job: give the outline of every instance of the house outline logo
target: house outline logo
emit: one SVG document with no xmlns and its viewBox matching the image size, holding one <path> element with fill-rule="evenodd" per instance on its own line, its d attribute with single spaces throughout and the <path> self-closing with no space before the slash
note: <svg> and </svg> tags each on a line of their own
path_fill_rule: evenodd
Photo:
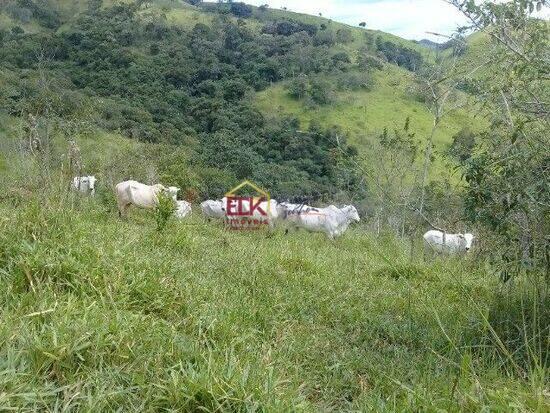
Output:
<svg viewBox="0 0 550 413">
<path fill-rule="evenodd" d="M 270 219 L 271 209 L 271 199 L 269 193 L 252 182 L 248 180 L 244 180 L 243 182 L 235 187 L 225 194 L 226 200 L 225 210 L 226 220 L 226 227 L 233 229 L 258 229 L 263 225 L 268 224 L 268 219 Z M 239 196 L 238 193 L 242 188 L 249 188 L 259 196 L 251 196 L 247 197 Z M 253 218 L 255 209 L 265 218 Z M 260 205 L 263 202 L 267 202 L 267 209 L 265 212 Z M 244 212 L 243 207 L 243 202 L 248 202 L 248 210 Z M 234 206 L 232 203 L 233 201 L 237 202 L 237 211 L 232 211 Z"/>
</svg>

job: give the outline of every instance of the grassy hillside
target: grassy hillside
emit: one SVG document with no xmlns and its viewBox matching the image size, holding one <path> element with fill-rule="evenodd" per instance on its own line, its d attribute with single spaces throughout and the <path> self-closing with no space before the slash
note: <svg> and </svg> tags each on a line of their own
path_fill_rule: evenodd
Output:
<svg viewBox="0 0 550 413">
<path fill-rule="evenodd" d="M 339 126 L 351 136 L 352 142 L 362 148 L 375 135 L 379 134 L 385 129 L 402 128 L 406 118 L 410 117 L 412 130 L 424 139 L 430 134 L 433 123 L 433 116 L 426 104 L 414 99 L 412 89 L 414 82 L 410 73 L 390 65 L 386 65 L 383 71 L 376 72 L 373 77 L 374 85 L 372 91 L 363 91 L 337 92 L 334 104 L 310 108 L 303 102 L 290 97 L 284 83 L 275 85 L 257 95 L 257 103 L 262 112 L 269 116 L 295 115 L 306 125 L 315 120 L 326 126 L 335 125 Z M 436 131 L 434 142 L 440 150 L 449 144 L 452 136 L 465 127 L 474 127 L 483 125 L 483 119 L 477 119 L 463 110 L 450 112 Z"/>
<path fill-rule="evenodd" d="M 0 259 L 0 355 L 3 361 L 0 401 L 3 408 L 24 411 L 49 410 L 62 406 L 68 411 L 161 410 L 198 411 L 430 411 L 437 410 L 464 411 L 495 410 L 545 411 L 549 404 L 542 370 L 529 383 L 518 378 L 514 367 L 523 351 L 513 355 L 513 364 L 498 350 L 488 327 L 490 321 L 506 344 L 521 348 L 521 335 L 504 336 L 498 304 L 503 299 L 495 278 L 481 269 L 474 269 L 468 260 L 439 260 L 423 263 L 420 254 L 411 262 L 406 245 L 390 237 L 377 239 L 357 229 L 336 242 L 328 242 L 323 235 L 246 233 L 224 231 L 214 223 L 206 223 L 195 212 L 193 218 L 181 223 L 171 222 L 165 233 L 156 233 L 151 215 L 134 213 L 126 223 L 116 217 L 109 203 L 69 196 L 53 185 L 39 197 L 26 198 L 24 204 L 13 204 L 15 197 L 0 202 Z M 520 296 L 506 295 L 508 301 L 520 300 Z M 535 344 L 527 344 L 541 357 Z"/>
<path fill-rule="evenodd" d="M 352 28 L 321 18 L 282 11 L 254 9 L 242 20 L 210 3 L 197 8 L 181 1 L 157 0 L 135 9 L 124 1 L 103 1 L 101 9 L 88 10 L 87 0 L 39 2 L 55 14 L 37 14 L 24 23 L 0 7 L 0 253 L 0 411 L 170 411 L 195 412 L 468 411 L 550 411 L 549 358 L 550 306 L 548 283 L 535 271 L 502 284 L 483 252 L 494 247 L 489 236 L 473 228 L 479 241 L 465 258 L 424 255 L 420 233 L 426 224 L 407 214 L 410 152 L 421 151 L 405 136 L 387 135 L 386 153 L 378 153 L 383 183 L 398 179 L 400 183 L 382 188 L 388 195 L 377 197 L 353 163 L 383 129 L 401 128 L 407 116 L 417 137 L 425 140 L 432 123 L 428 107 L 414 91 L 415 74 L 388 61 L 372 40 L 374 34 L 414 61 L 433 58 L 425 48 L 390 35 Z M 127 178 L 181 187 L 180 197 L 196 201 L 219 196 L 243 179 L 250 177 L 277 197 L 308 196 L 317 204 L 353 202 L 361 208 L 362 220 L 334 242 L 323 235 L 292 231 L 286 235 L 282 224 L 272 232 L 231 232 L 203 218 L 195 202 L 192 216 L 178 223 L 172 218 L 163 232 L 157 229 L 154 212 L 133 211 L 127 220 L 118 219 L 112 185 Z M 456 228 L 461 199 L 444 186 L 426 194 L 425 214 L 436 212 Z M 485 126 L 464 109 L 445 117 L 434 139 L 439 154 L 462 127 Z M 335 90 L 329 103 L 290 98 L 287 89 L 301 71 L 311 81 Z M 80 172 L 98 177 L 96 197 L 82 197 L 68 190 L 72 177 Z M 367 85 L 338 90 L 339 78 L 364 74 Z M 335 146 L 335 124 L 348 134 L 352 145 Z M 80 147 L 80 156 L 68 157 L 71 139 Z M 453 103 L 466 97 L 456 91 Z M 82 170 L 70 164 L 80 159 Z M 360 68 L 364 57 L 372 63 Z"/>
</svg>

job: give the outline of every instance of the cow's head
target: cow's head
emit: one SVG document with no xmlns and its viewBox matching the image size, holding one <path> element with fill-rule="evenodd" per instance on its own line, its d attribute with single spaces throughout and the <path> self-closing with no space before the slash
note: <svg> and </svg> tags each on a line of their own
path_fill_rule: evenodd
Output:
<svg viewBox="0 0 550 413">
<path fill-rule="evenodd" d="M 95 193 L 95 186 L 96 180 L 95 176 L 89 176 L 87 177 L 88 181 L 88 188 L 89 190 L 92 194 Z"/>
<path fill-rule="evenodd" d="M 95 186 L 95 182 L 96 178 L 93 176 L 83 176 L 79 177 L 75 177 L 74 180 L 74 187 L 80 191 L 86 193 L 90 192 L 94 194 Z"/>
<path fill-rule="evenodd" d="M 348 218 L 352 221 L 358 222 L 360 221 L 360 217 L 356 208 L 352 205 L 345 205 L 342 209 L 346 214 Z"/>
<path fill-rule="evenodd" d="M 466 251 L 469 251 L 471 248 L 473 244 L 474 239 L 475 239 L 474 235 L 470 233 L 467 233 L 463 235 L 464 238 L 466 243 L 465 246 Z"/>
<path fill-rule="evenodd" d="M 474 238 L 473 234 L 467 233 L 465 234 L 458 234 L 459 238 L 460 238 L 463 245 L 466 251 L 468 251 L 471 249 L 473 242 Z"/>
<path fill-rule="evenodd" d="M 172 186 L 166 188 L 166 191 L 167 195 L 175 201 L 177 200 L 177 195 L 180 190 L 180 188 Z"/>
</svg>

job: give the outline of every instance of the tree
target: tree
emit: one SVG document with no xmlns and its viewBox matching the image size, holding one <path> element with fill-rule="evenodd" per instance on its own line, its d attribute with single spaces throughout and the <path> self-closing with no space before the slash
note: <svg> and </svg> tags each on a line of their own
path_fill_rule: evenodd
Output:
<svg viewBox="0 0 550 413">
<path fill-rule="evenodd" d="M 454 135 L 452 139 L 452 143 L 449 148 L 448 153 L 457 160 L 461 162 L 464 162 L 470 158 L 476 145 L 475 134 L 468 128 L 464 128 L 455 135 Z"/>
<path fill-rule="evenodd" d="M 480 66 L 484 69 L 476 71 L 477 92 L 475 96 L 480 105 L 490 113 L 491 126 L 485 133 L 481 134 L 473 156 L 467 161 L 464 172 L 468 186 L 466 192 L 466 212 L 471 220 L 482 225 L 495 237 L 498 243 L 493 252 L 493 258 L 498 258 L 502 264 L 502 274 L 506 278 L 523 270 L 544 270 L 550 277 L 550 250 L 548 236 L 550 232 L 550 157 L 548 153 L 549 110 L 548 105 L 548 76 L 550 65 L 547 52 L 550 29 L 546 21 L 532 18 L 530 13 L 547 5 L 547 1 L 517 0 L 500 4 L 467 2 L 452 0 L 453 4 L 469 19 L 469 27 L 484 31 L 489 37 L 492 47 L 487 47 L 486 59 Z M 459 80 L 470 81 L 472 76 L 463 76 Z"/>
<path fill-rule="evenodd" d="M 298 76 L 290 81 L 288 88 L 288 92 L 291 97 L 295 99 L 301 99 L 305 97 L 308 91 L 309 82 L 307 76 L 303 73 Z"/>
<path fill-rule="evenodd" d="M 252 14 L 252 8 L 244 3 L 240 2 L 236 3 L 231 2 L 230 7 L 230 9 L 231 13 L 238 17 L 245 18 L 250 17 Z"/>
<path fill-rule="evenodd" d="M 390 41 L 384 41 L 381 37 L 377 37 L 375 41 L 377 50 L 383 54 L 389 62 L 393 63 L 406 68 L 411 71 L 416 71 L 422 67 L 423 59 L 421 54 L 415 50 L 402 46 Z"/>
<path fill-rule="evenodd" d="M 333 89 L 331 84 L 327 81 L 321 79 L 317 79 L 312 81 L 310 87 L 310 96 L 313 102 L 317 104 L 322 105 L 330 103 L 333 99 Z"/>
<path fill-rule="evenodd" d="M 366 26 L 366 22 L 360 22 L 359 25 L 360 27 L 365 28 Z"/>
</svg>

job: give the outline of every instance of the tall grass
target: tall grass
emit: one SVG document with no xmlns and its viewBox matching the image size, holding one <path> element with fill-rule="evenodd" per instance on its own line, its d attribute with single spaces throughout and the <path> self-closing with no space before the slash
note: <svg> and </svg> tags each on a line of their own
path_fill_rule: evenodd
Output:
<svg viewBox="0 0 550 413">
<path fill-rule="evenodd" d="M 412 263 L 404 243 L 392 237 L 376 238 L 357 227 L 333 243 L 320 234 L 227 232 L 214 223 L 205 223 L 198 214 L 183 222 L 169 221 L 163 233 L 157 231 L 153 213 L 133 212 L 127 221 L 122 221 L 98 199 L 89 199 L 68 192 L 62 180 L 16 201 L 5 198 L 0 204 L 0 406 L 12 410 L 99 411 L 302 411 L 363 410 L 379 411 L 492 410 L 545 411 L 548 407 L 548 300 L 503 301 L 499 281 L 485 272 L 477 262 L 448 258 L 423 263 L 419 256 Z M 518 335 L 501 323 L 530 326 Z M 522 364 L 521 371 L 509 366 Z"/>
</svg>

